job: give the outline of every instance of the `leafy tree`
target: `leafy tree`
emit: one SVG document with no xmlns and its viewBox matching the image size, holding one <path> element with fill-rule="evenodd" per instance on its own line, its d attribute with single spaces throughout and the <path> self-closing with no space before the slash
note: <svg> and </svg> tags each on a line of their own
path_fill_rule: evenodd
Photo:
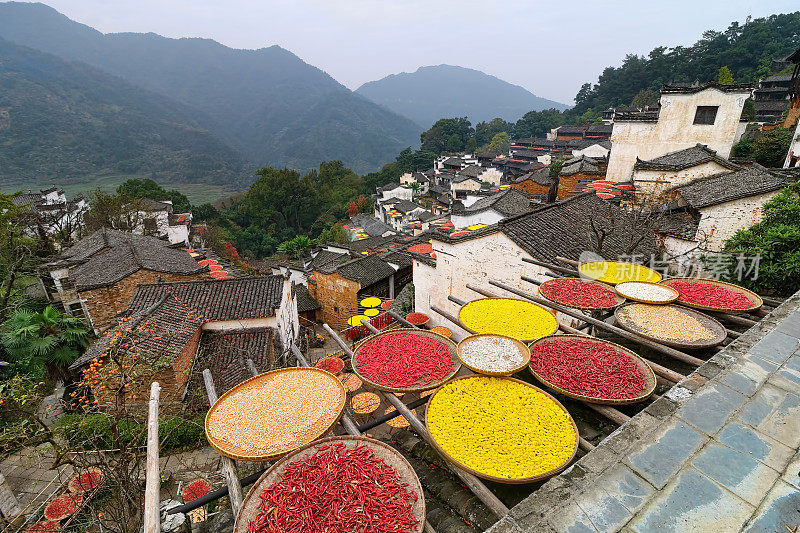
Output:
<svg viewBox="0 0 800 533">
<path fill-rule="evenodd" d="M 459 151 L 464 148 L 468 139 L 473 136 L 475 132 L 469 120 L 464 116 L 459 118 L 452 118 L 440 119 L 428 130 L 422 133 L 420 137 L 421 143 L 421 150 L 434 153 L 436 155 L 440 154 L 445 151 Z"/>
<path fill-rule="evenodd" d="M 140 214 L 140 200 L 132 197 L 124 192 L 113 194 L 107 193 L 98 188 L 89 197 L 90 210 L 84 214 L 84 221 L 88 231 L 94 231 L 103 227 L 128 231 L 142 223 L 143 218 Z"/>
<path fill-rule="evenodd" d="M 199 222 L 203 221 L 207 221 L 217 219 L 220 217 L 220 213 L 218 209 L 211 204 L 207 203 L 199 206 L 194 207 L 192 210 L 193 219 Z"/>
<path fill-rule="evenodd" d="M 26 207 L 15 205 L 14 198 L 20 193 L 12 194 L 0 194 L 0 322 L 16 307 L 24 292 L 24 281 L 32 272 L 36 263 L 38 254 L 45 254 L 48 250 L 44 248 L 42 240 L 27 236 L 23 231 L 24 225 L 21 221 L 25 215 Z"/>
<path fill-rule="evenodd" d="M 352 218 L 354 216 L 359 213 L 358 212 L 358 208 L 355 202 L 351 202 L 348 208 L 348 216 Z"/>
<path fill-rule="evenodd" d="M 511 138 L 509 134 L 505 132 L 502 132 L 495 134 L 491 141 L 488 151 L 494 154 L 502 154 L 507 153 L 510 147 L 511 143 Z"/>
<path fill-rule="evenodd" d="M 647 106 L 652 105 L 658 102 L 660 98 L 660 94 L 658 91 L 648 88 L 639 91 L 631 101 L 630 106 L 637 108 L 643 108 Z"/>
<path fill-rule="evenodd" d="M 584 83 L 579 90 L 575 97 L 575 101 L 576 105 L 581 105 L 589 100 L 592 94 L 592 87 L 590 83 Z"/>
<path fill-rule="evenodd" d="M 503 132 L 512 132 L 515 124 L 507 122 L 501 118 L 496 118 L 488 122 L 481 122 L 475 125 L 475 141 L 477 146 L 483 146 L 488 145 L 496 134 Z"/>
<path fill-rule="evenodd" d="M 578 122 L 582 124 L 602 124 L 602 116 L 591 108 L 589 108 L 581 115 Z"/>
<path fill-rule="evenodd" d="M 723 66 L 719 68 L 718 73 L 717 80 L 719 84 L 724 85 L 730 85 L 734 83 L 734 79 L 732 74 L 728 66 Z"/>
<path fill-rule="evenodd" d="M 550 163 L 549 168 L 549 176 L 552 178 L 556 178 L 560 172 L 566 159 L 565 157 L 561 157 Z"/>
<path fill-rule="evenodd" d="M 754 122 L 756 119 L 756 110 L 753 98 L 747 98 L 744 103 L 743 107 L 742 116 L 749 122 Z"/>
<path fill-rule="evenodd" d="M 478 145 L 477 141 L 475 137 L 470 137 L 467 141 L 465 147 L 465 151 L 469 153 L 473 153 L 477 151 Z"/>
<path fill-rule="evenodd" d="M 766 132 L 758 139 L 753 144 L 753 156 L 758 163 L 766 167 L 777 168 L 782 166 L 787 155 L 793 134 L 792 130 L 785 128 L 777 128 Z"/>
<path fill-rule="evenodd" d="M 736 157 L 747 158 L 752 156 L 753 148 L 753 141 L 749 138 L 743 137 L 737 144 L 732 147 L 732 155 Z"/>
<path fill-rule="evenodd" d="M 725 243 L 723 253 L 735 256 L 753 257 L 760 256 L 758 275 L 754 280 L 752 276 L 744 276 L 740 282 L 735 262 L 731 264 L 727 276 L 728 280 L 745 286 L 757 292 L 772 292 L 783 295 L 789 295 L 800 290 L 800 197 L 797 192 L 800 188 L 796 183 L 781 192 L 765 204 L 763 209 L 764 217 L 761 221 L 748 229 L 739 231 Z"/>
<path fill-rule="evenodd" d="M 174 211 L 179 213 L 191 211 L 192 207 L 187 197 L 175 189 L 168 191 L 151 179 L 129 179 L 122 183 L 117 189 L 117 194 L 134 199 L 150 198 L 156 200 L 168 199 L 172 201 Z"/>
<path fill-rule="evenodd" d="M 278 253 L 297 259 L 302 256 L 307 249 L 314 246 L 315 242 L 305 235 L 299 235 L 291 240 L 282 242 L 277 248 Z"/>
<path fill-rule="evenodd" d="M 64 376 L 66 367 L 74 361 L 88 345 L 89 327 L 84 319 L 71 317 L 61 312 L 52 305 L 48 305 L 42 312 L 35 312 L 25 309 L 19 309 L 11 314 L 2 327 L 2 343 L 10 359 L 23 367 L 44 366 L 54 375 Z"/>
<path fill-rule="evenodd" d="M 565 115 L 561 111 L 554 109 L 540 111 L 532 111 L 527 113 L 514 124 L 512 136 L 516 138 L 542 137 L 552 129 L 565 124 Z"/>
</svg>

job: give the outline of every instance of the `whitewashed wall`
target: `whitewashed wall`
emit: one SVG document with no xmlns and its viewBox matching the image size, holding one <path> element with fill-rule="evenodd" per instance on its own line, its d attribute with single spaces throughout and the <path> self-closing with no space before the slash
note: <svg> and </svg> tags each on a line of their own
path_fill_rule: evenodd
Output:
<svg viewBox="0 0 800 533">
<path fill-rule="evenodd" d="M 469 213 L 459 214 L 455 213 L 451 214 L 451 221 L 457 231 L 476 224 L 482 224 L 491 225 L 506 217 L 503 215 L 492 209 L 487 209 L 477 213 Z"/>
<path fill-rule="evenodd" d="M 415 290 L 415 310 L 430 315 L 432 325 L 448 327 L 454 331 L 454 340 L 459 340 L 468 334 L 430 309 L 432 304 L 457 316 L 459 307 L 447 299 L 451 295 L 468 302 L 483 297 L 467 288 L 466 284 L 473 284 L 501 296 L 516 297 L 488 284 L 488 280 L 496 280 L 534 295 L 538 294 L 538 287 L 520 279 L 522 274 L 541 281 L 551 279 L 543 274 L 545 269 L 522 261 L 522 257 L 531 257 L 501 232 L 452 245 L 433 239 L 433 247 L 437 257 L 435 268 L 415 260 L 413 266 L 413 278 Z M 571 319 L 558 316 L 559 320 L 569 324 Z"/>
<path fill-rule="evenodd" d="M 765 194 L 736 200 L 700 209 L 701 219 L 697 232 L 707 235 L 707 248 L 711 251 L 719 251 L 724 247 L 724 242 L 735 234 L 739 229 L 745 229 L 762 220 L 763 216 L 763 205 L 781 191 L 774 191 Z"/>
<path fill-rule="evenodd" d="M 712 87 L 694 94 L 665 94 L 661 96 L 661 109 L 657 122 L 637 122 L 615 121 L 611 138 L 612 148 L 606 178 L 620 182 L 630 179 L 637 156 L 643 160 L 649 160 L 665 154 L 690 147 L 700 143 L 707 145 L 721 157 L 728 158 L 737 135 L 743 105 L 750 92 L 723 92 Z M 715 105 L 719 107 L 714 125 L 693 125 L 697 105 Z"/>
<path fill-rule="evenodd" d="M 633 171 L 633 179 L 637 196 L 643 196 L 656 195 L 662 193 L 667 189 L 674 186 L 685 184 L 696 179 L 724 172 L 729 172 L 731 170 L 714 161 L 710 161 L 702 164 L 678 171 L 670 170 L 645 170 L 641 169 Z"/>
</svg>

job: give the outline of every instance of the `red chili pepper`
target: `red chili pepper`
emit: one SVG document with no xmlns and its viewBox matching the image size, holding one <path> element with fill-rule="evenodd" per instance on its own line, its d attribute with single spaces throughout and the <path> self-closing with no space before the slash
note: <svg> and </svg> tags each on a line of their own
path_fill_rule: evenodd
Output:
<svg viewBox="0 0 800 533">
<path fill-rule="evenodd" d="M 644 375 L 632 359 L 612 346 L 589 340 L 572 338 L 568 340 L 550 340 L 537 343 L 531 351 L 530 367 L 546 381 L 568 392 L 604 399 L 632 399 L 643 393 L 647 383 Z"/>
<path fill-rule="evenodd" d="M 713 284 L 689 281 L 674 281 L 669 285 L 679 292 L 679 299 L 683 302 L 710 307 L 737 309 L 746 309 L 750 308 L 754 305 L 747 296 L 735 290 L 722 286 Z"/>
<path fill-rule="evenodd" d="M 617 301 L 614 291 L 597 283 L 575 279 L 556 279 L 543 284 L 540 289 L 543 295 L 552 300 L 568 306 L 587 309 L 613 307 Z"/>
<path fill-rule="evenodd" d="M 425 384 L 444 378 L 452 371 L 453 363 L 448 347 L 442 342 L 423 335 L 410 332 L 398 332 L 384 335 L 368 341 L 358 350 L 355 359 L 356 368 L 365 377 L 380 385 L 388 387 L 399 388 Z"/>
<path fill-rule="evenodd" d="M 416 493 L 407 491 L 407 484 L 400 482 L 396 472 L 383 461 L 375 456 L 370 448 L 362 446 L 347 449 L 342 443 L 332 446 L 318 447 L 313 455 L 289 464 L 281 474 L 279 481 L 263 490 L 258 515 L 248 523 L 248 533 L 287 532 L 321 533 L 361 531 L 379 533 L 410 533 L 418 522 L 411 510 L 412 504 L 417 498 Z"/>
</svg>

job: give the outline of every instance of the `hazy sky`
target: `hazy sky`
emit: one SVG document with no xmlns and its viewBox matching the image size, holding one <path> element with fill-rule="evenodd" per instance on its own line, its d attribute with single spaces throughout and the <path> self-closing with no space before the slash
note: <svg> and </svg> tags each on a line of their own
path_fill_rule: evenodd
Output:
<svg viewBox="0 0 800 533">
<path fill-rule="evenodd" d="M 505 0 L 501 2 L 479 0 L 41 0 L 71 18 L 106 32 L 154 32 L 170 37 L 208 37 L 235 48 L 257 48 L 277 44 L 323 70 L 351 89 L 389 74 L 416 70 L 420 66 L 446 63 L 478 69 L 524 87 L 538 95 L 571 104 L 573 98 L 582 83 L 595 80 L 604 67 L 619 64 L 627 52 L 645 53 L 656 46 L 690 45 L 707 29 L 723 30 L 730 21 L 800 10 L 799 0 L 578 0 Z"/>
</svg>

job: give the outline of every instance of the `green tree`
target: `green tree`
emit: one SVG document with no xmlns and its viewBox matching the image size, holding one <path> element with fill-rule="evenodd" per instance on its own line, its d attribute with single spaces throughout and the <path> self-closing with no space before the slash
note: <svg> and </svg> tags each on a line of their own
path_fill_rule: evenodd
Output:
<svg viewBox="0 0 800 533">
<path fill-rule="evenodd" d="M 44 366 L 52 375 L 65 376 L 65 369 L 88 347 L 89 327 L 84 319 L 71 317 L 61 312 L 52 305 L 48 305 L 42 312 L 35 312 L 25 309 L 19 309 L 11 314 L 2 327 L 2 343 L 11 361 L 25 367 Z"/>
<path fill-rule="evenodd" d="M 422 133 L 420 137 L 422 151 L 431 152 L 438 155 L 445 151 L 459 151 L 463 149 L 470 137 L 474 136 L 475 131 L 467 117 L 461 117 L 457 118 L 452 118 L 440 119 L 428 130 Z M 457 136 L 457 140 L 453 138 Z"/>
<path fill-rule="evenodd" d="M 722 253 L 749 258 L 760 257 L 757 277 L 750 275 L 739 280 L 739 274 L 736 270 L 736 262 L 732 262 L 727 276 L 728 280 L 745 286 L 757 292 L 772 292 L 787 296 L 800 290 L 800 196 L 798 196 L 799 186 L 795 183 L 781 192 L 765 204 L 763 209 L 764 217 L 761 221 L 745 230 L 740 230 L 726 242 Z"/>
<path fill-rule="evenodd" d="M 511 143 L 511 138 L 509 134 L 505 132 L 502 132 L 495 134 L 490 143 L 488 151 L 494 154 L 503 154 L 507 153 L 510 147 Z"/>
<path fill-rule="evenodd" d="M 602 124 L 602 116 L 591 108 L 589 108 L 581 115 L 578 121 L 581 124 Z"/>
<path fill-rule="evenodd" d="M 174 211 L 180 213 L 191 211 L 192 207 L 187 197 L 175 189 L 168 191 L 151 179 L 129 179 L 122 183 L 117 189 L 117 193 L 126 197 L 136 199 L 148 198 L 156 200 L 168 199 L 172 201 Z"/>
<path fill-rule="evenodd" d="M 732 147 L 732 155 L 735 157 L 744 158 L 748 158 L 752 156 L 753 148 L 753 141 L 749 138 L 742 138 L 737 144 Z"/>
<path fill-rule="evenodd" d="M 495 118 L 489 122 L 481 122 L 475 125 L 475 133 L 476 145 L 482 147 L 488 145 L 496 134 L 503 132 L 512 132 L 515 124 L 507 122 L 501 118 Z"/>
<path fill-rule="evenodd" d="M 554 109 L 540 111 L 531 111 L 527 113 L 515 123 L 513 130 L 512 136 L 517 139 L 521 138 L 542 137 L 552 129 L 565 124 L 565 115 L 561 111 Z"/>
<path fill-rule="evenodd" d="M 199 206 L 194 207 L 192 210 L 193 219 L 197 222 L 207 221 L 217 219 L 220 217 L 220 213 L 218 209 L 211 204 L 207 203 Z"/>
<path fill-rule="evenodd" d="M 717 79 L 718 83 L 724 85 L 730 85 L 734 83 L 734 79 L 731 71 L 728 66 L 723 66 L 718 70 L 718 74 Z"/>
<path fill-rule="evenodd" d="M 290 240 L 282 242 L 277 248 L 277 253 L 297 259 L 303 255 L 306 250 L 314 246 L 315 242 L 305 235 L 299 235 Z"/>
<path fill-rule="evenodd" d="M 749 122 L 754 122 L 756 119 L 756 110 L 753 98 L 747 98 L 744 103 L 742 113 L 742 117 L 746 119 Z"/>
<path fill-rule="evenodd" d="M 567 158 L 561 157 L 551 162 L 549 166 L 549 176 L 552 178 L 556 178 L 560 172 L 566 159 Z"/>
<path fill-rule="evenodd" d="M 758 163 L 766 167 L 775 168 L 782 167 L 789 149 L 793 134 L 792 130 L 785 128 L 776 128 L 766 132 L 753 143 L 753 156 Z"/>
<path fill-rule="evenodd" d="M 650 88 L 646 88 L 638 92 L 631 101 L 630 106 L 637 108 L 643 108 L 647 106 L 652 105 L 658 102 L 660 98 L 659 92 Z"/>
<path fill-rule="evenodd" d="M 457 133 L 453 133 L 448 139 L 445 147 L 447 152 L 457 152 L 461 151 L 464 147 L 465 143 L 462 139 Z"/>
<path fill-rule="evenodd" d="M 23 221 L 28 207 L 15 205 L 14 198 L 20 194 L 0 194 L 0 324 L 13 309 L 18 306 L 18 301 L 24 299 L 25 280 L 29 278 L 37 261 L 37 254 L 46 253 L 42 239 L 32 238 L 25 234 Z"/>
</svg>

